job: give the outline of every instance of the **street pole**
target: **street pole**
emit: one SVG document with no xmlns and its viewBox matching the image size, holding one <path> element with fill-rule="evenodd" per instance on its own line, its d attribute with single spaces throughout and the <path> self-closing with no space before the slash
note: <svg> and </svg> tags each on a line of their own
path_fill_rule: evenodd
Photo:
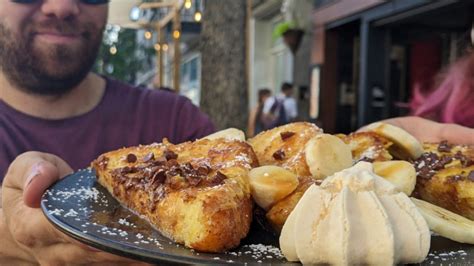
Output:
<svg viewBox="0 0 474 266">
<path fill-rule="evenodd" d="M 173 22 L 173 30 L 174 54 L 174 83 L 173 83 L 175 92 L 179 92 L 180 90 L 180 71 L 181 53 L 180 49 L 181 27 L 180 8 L 177 3 L 174 9 L 175 15 L 174 13 Z"/>
<path fill-rule="evenodd" d="M 158 38 L 158 42 L 159 46 L 158 55 L 158 81 L 159 87 L 163 87 L 164 67 L 164 51 L 163 47 L 164 43 L 164 28 L 160 27 L 159 23 L 158 25 L 157 23 Z"/>
</svg>

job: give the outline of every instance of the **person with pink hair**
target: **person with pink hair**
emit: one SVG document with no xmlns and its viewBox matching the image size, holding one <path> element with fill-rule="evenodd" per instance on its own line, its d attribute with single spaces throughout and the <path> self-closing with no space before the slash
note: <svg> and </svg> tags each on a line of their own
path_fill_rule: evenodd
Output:
<svg viewBox="0 0 474 266">
<path fill-rule="evenodd" d="M 474 52 L 472 52 L 461 58 L 450 66 L 445 73 L 441 74 L 439 86 L 433 90 L 430 94 L 424 96 L 422 101 L 413 110 L 413 115 L 444 123 L 451 123 L 473 128 L 474 124 Z M 413 98 L 417 98 L 416 90 Z"/>
</svg>

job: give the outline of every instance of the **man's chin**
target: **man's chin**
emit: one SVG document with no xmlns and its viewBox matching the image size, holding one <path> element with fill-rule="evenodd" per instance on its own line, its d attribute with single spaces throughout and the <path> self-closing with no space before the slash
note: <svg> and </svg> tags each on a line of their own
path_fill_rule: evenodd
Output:
<svg viewBox="0 0 474 266">
<path fill-rule="evenodd" d="M 43 66 L 42 68 L 30 69 L 28 77 L 24 77 L 20 80 L 16 79 L 16 84 L 25 91 L 31 94 L 50 96 L 60 96 L 66 94 L 78 86 L 82 82 L 89 72 L 91 68 L 84 68 L 84 66 L 80 65 L 77 60 L 72 60 L 66 61 L 60 60 L 53 60 L 38 60 L 37 65 Z"/>
<path fill-rule="evenodd" d="M 73 65 L 57 64 L 56 62 L 55 64 L 51 64 L 45 65 L 43 72 L 43 76 L 47 77 L 50 80 L 68 80 L 77 75 L 79 73 L 84 71 L 80 69 L 80 68 Z"/>
<path fill-rule="evenodd" d="M 42 96 L 61 96 L 67 94 L 75 88 L 80 84 L 84 77 L 72 76 L 74 77 L 60 77 L 55 76 L 53 77 L 44 77 L 40 80 L 26 80 L 18 84 L 20 89 L 29 94 L 37 95 Z"/>
</svg>

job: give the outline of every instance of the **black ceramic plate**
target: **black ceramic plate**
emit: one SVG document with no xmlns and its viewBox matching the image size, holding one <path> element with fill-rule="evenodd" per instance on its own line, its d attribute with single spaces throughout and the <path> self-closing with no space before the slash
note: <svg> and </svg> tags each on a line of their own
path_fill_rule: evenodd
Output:
<svg viewBox="0 0 474 266">
<path fill-rule="evenodd" d="M 265 231 L 258 225 L 254 224 L 248 236 L 237 249 L 224 253 L 218 254 L 200 253 L 176 244 L 161 235 L 145 221 L 119 204 L 96 180 L 95 173 L 89 170 L 81 170 L 63 179 L 52 186 L 43 196 L 41 206 L 47 218 L 59 229 L 70 236 L 93 247 L 122 256 L 153 263 L 208 264 L 221 264 L 225 263 L 252 264 L 264 263 L 279 264 L 291 264 L 284 259 L 278 247 L 278 239 L 271 234 Z M 438 236 L 433 236 L 431 246 L 430 254 L 422 264 L 468 264 L 474 261 L 474 245 L 461 244 Z"/>
</svg>

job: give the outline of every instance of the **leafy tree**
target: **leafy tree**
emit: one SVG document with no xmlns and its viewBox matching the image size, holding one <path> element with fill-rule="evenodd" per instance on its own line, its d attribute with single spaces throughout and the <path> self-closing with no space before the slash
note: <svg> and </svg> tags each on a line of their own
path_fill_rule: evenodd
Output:
<svg viewBox="0 0 474 266">
<path fill-rule="evenodd" d="M 137 35 L 138 31 L 133 29 L 125 29 L 118 26 L 107 25 L 103 37 L 103 41 L 101 45 L 97 61 L 96 62 L 94 68 L 97 73 L 113 77 L 119 80 L 130 83 L 135 83 L 137 76 L 140 72 L 147 71 L 153 68 L 153 61 L 155 52 L 151 41 L 138 41 Z"/>
</svg>

